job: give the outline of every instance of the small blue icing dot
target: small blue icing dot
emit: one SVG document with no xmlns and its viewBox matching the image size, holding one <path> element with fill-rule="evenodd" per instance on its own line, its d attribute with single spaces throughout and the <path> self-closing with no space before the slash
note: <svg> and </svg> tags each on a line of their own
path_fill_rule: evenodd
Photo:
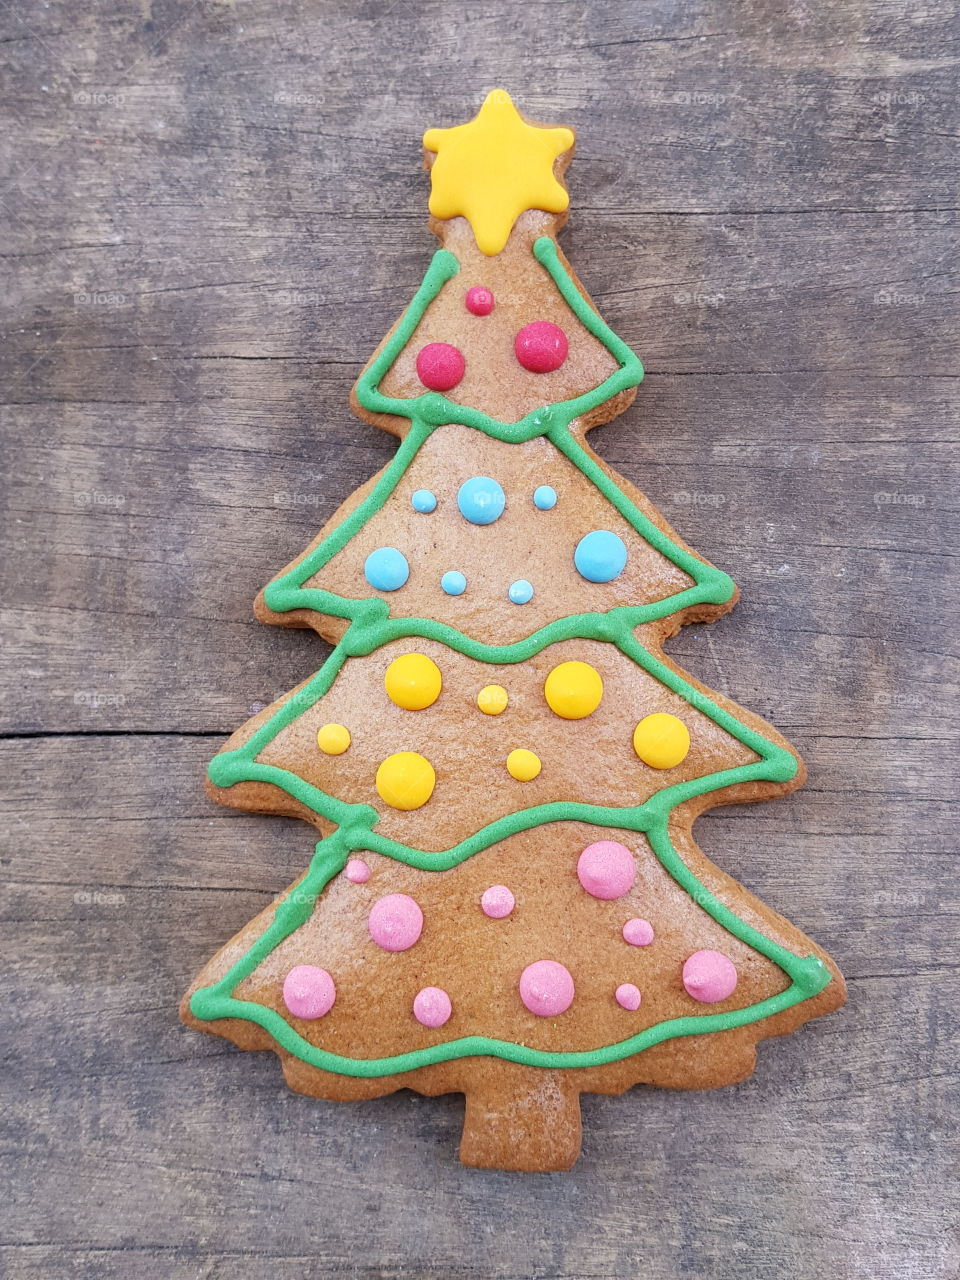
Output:
<svg viewBox="0 0 960 1280">
<path fill-rule="evenodd" d="M 530 582 L 521 579 L 514 582 L 510 587 L 508 591 L 509 599 L 515 604 L 524 604 L 530 601 L 534 594 L 534 589 Z"/>
<path fill-rule="evenodd" d="M 444 573 L 441 579 L 441 588 L 447 594 L 453 596 L 458 596 L 464 593 L 467 583 L 466 577 L 462 573 L 455 571 L 449 571 Z"/>
<path fill-rule="evenodd" d="M 546 485 L 542 485 L 536 488 L 533 497 L 534 504 L 537 509 L 545 511 L 550 510 L 557 504 L 557 492 L 550 486 Z"/>
<path fill-rule="evenodd" d="M 425 514 L 433 512 L 437 506 L 437 499 L 435 494 L 429 490 L 421 489 L 414 492 L 411 499 L 412 505 L 415 511 Z"/>
<path fill-rule="evenodd" d="M 618 535 L 606 530 L 595 530 L 584 536 L 577 545 L 574 555 L 574 563 L 581 576 L 588 581 L 596 583 L 604 583 L 615 579 L 623 570 L 627 561 L 627 547 Z"/>
<path fill-rule="evenodd" d="M 458 491 L 457 503 L 461 514 L 470 522 L 476 525 L 489 525 L 496 521 L 503 512 L 505 505 L 505 495 L 501 486 L 493 479 L 483 476 L 476 476 L 465 482 Z"/>
<path fill-rule="evenodd" d="M 393 591 L 403 586 L 409 578 L 409 565 L 405 556 L 397 549 L 390 547 L 382 547 L 370 553 L 365 560 L 364 573 L 369 584 L 376 589 L 386 591 Z"/>
</svg>

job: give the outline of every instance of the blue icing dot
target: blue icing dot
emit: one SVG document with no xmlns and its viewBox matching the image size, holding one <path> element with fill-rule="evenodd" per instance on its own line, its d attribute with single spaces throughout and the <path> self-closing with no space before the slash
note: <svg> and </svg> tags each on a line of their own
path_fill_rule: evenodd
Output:
<svg viewBox="0 0 960 1280">
<path fill-rule="evenodd" d="M 534 589 L 530 582 L 521 579 L 514 582 L 510 587 L 508 591 L 509 599 L 515 604 L 524 604 L 530 601 L 534 594 Z"/>
<path fill-rule="evenodd" d="M 533 497 L 534 504 L 537 509 L 545 511 L 550 510 L 557 504 L 557 492 L 550 486 L 546 485 L 542 485 L 536 488 Z"/>
<path fill-rule="evenodd" d="M 369 584 L 376 589 L 386 591 L 393 591 L 403 586 L 409 578 L 409 565 L 405 556 L 397 549 L 390 547 L 382 547 L 370 553 L 364 563 L 364 574 Z"/>
<path fill-rule="evenodd" d="M 488 477 L 476 476 L 465 482 L 458 491 L 457 503 L 461 514 L 470 522 L 477 525 L 489 525 L 496 521 L 503 512 L 505 505 L 505 495 L 501 486 L 494 480 Z"/>
<path fill-rule="evenodd" d="M 437 499 L 434 493 L 425 489 L 421 489 L 414 492 L 411 499 L 412 505 L 415 511 L 425 514 L 433 512 L 437 506 Z"/>
<path fill-rule="evenodd" d="M 627 561 L 627 549 L 623 541 L 618 535 L 606 530 L 595 530 L 584 536 L 577 545 L 574 555 L 574 563 L 581 576 L 588 581 L 596 583 L 604 583 L 615 579 L 623 570 Z"/>
<path fill-rule="evenodd" d="M 464 593 L 467 583 L 466 577 L 462 573 L 455 571 L 449 571 L 444 573 L 441 579 L 441 588 L 447 594 L 453 596 L 458 596 Z"/>
</svg>

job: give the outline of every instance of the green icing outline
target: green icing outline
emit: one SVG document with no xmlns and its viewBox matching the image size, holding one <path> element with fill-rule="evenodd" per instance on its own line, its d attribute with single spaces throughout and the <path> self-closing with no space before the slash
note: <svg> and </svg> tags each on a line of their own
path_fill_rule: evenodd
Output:
<svg viewBox="0 0 960 1280">
<path fill-rule="evenodd" d="M 514 423 L 504 423 L 431 391 L 409 399 L 386 396 L 378 388 L 441 289 L 461 268 L 449 250 L 437 250 L 420 286 L 388 342 L 357 383 L 357 399 L 367 411 L 409 418 L 411 425 L 389 466 L 364 501 L 296 566 L 267 585 L 263 601 L 273 612 L 307 609 L 364 623 L 390 617 L 390 603 L 382 598 L 354 599 L 303 584 L 320 570 L 384 507 L 427 438 L 440 426 L 456 424 L 470 426 L 506 443 L 520 443 L 544 435 L 599 491 L 647 543 L 694 580 L 691 587 L 648 605 L 620 607 L 602 615 L 578 615 L 600 618 L 623 613 L 632 627 L 656 620 L 698 603 L 726 603 L 736 590 L 730 576 L 677 545 L 639 509 L 590 456 L 568 430 L 571 421 L 622 391 L 638 385 L 644 376 L 641 361 L 588 304 L 560 262 L 556 244 L 548 237 L 539 237 L 532 250 L 579 321 L 618 361 L 620 368 L 597 387 L 579 397 L 540 408 Z M 470 657 L 500 662 L 503 648 L 474 641 Z M 417 619 L 397 619 L 397 636 L 422 634 Z M 554 624 L 550 624 L 528 638 L 537 639 Z M 446 627 L 450 636 L 461 635 L 454 627 Z"/>
<path fill-rule="evenodd" d="M 794 755 L 741 722 L 648 652 L 633 635 L 634 627 L 700 602 L 726 603 L 736 589 L 730 577 L 677 546 L 633 504 L 567 430 L 574 418 L 642 380 L 642 364 L 586 301 L 560 263 L 555 242 L 541 236 L 532 249 L 579 320 L 617 358 L 620 368 L 590 393 L 537 410 L 514 423 L 504 423 L 431 392 L 406 401 L 381 394 L 378 387 L 442 286 L 459 272 L 459 263 L 447 250 L 439 250 L 391 339 L 357 383 L 358 402 L 369 411 L 407 417 L 411 425 L 390 465 L 366 500 L 294 569 L 270 583 L 263 596 L 275 613 L 303 607 L 350 619 L 351 625 L 319 672 L 272 715 L 241 748 L 214 757 L 207 774 L 219 788 L 250 780 L 271 783 L 337 826 L 333 835 L 319 842 L 307 875 L 276 908 L 272 923 L 218 983 L 193 993 L 190 1010 L 201 1021 L 238 1017 L 259 1024 L 284 1049 L 312 1066 L 347 1076 L 373 1078 L 471 1056 L 495 1056 L 524 1065 L 549 1068 L 589 1068 L 619 1061 L 673 1037 L 727 1030 L 767 1018 L 819 993 L 832 981 L 829 970 L 817 956 L 800 957 L 754 929 L 711 894 L 687 866 L 670 841 L 668 822 L 673 808 L 694 797 L 748 780 L 788 781 L 798 770 Z M 312 1046 L 277 1012 L 231 993 L 284 939 L 307 922 L 329 881 L 342 870 L 351 850 L 377 852 L 418 869 L 444 871 L 517 832 L 565 820 L 643 832 L 664 869 L 722 927 L 778 965 L 792 982 L 783 992 L 743 1009 L 667 1020 L 615 1044 L 578 1052 L 549 1052 L 477 1035 L 383 1058 L 358 1060 Z M 664 788 L 642 805 L 618 808 L 560 801 L 507 814 L 440 854 L 417 850 L 372 831 L 380 816 L 374 807 L 339 801 L 288 770 L 256 762 L 261 750 L 329 690 L 349 657 L 366 655 L 392 640 L 413 635 L 434 640 L 479 661 L 511 664 L 523 661 L 555 642 L 576 637 L 607 641 L 758 755 L 757 761 Z M 487 645 L 433 619 L 391 619 L 389 603 L 381 598 L 354 600 L 301 584 L 325 565 L 386 502 L 427 437 L 438 427 L 454 423 L 471 426 L 505 442 L 518 443 L 545 434 L 604 495 L 644 539 L 695 580 L 693 586 L 655 603 L 566 616 L 511 644 Z"/>
</svg>

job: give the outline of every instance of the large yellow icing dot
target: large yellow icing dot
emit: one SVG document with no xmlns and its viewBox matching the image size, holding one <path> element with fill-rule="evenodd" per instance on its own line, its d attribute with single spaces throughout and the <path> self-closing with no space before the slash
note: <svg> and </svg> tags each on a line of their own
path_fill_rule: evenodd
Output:
<svg viewBox="0 0 960 1280">
<path fill-rule="evenodd" d="M 525 749 L 515 749 L 509 753 L 506 764 L 508 771 L 513 778 L 520 781 L 528 781 L 537 777 L 541 771 L 541 761 L 535 753 Z"/>
<path fill-rule="evenodd" d="M 568 661 L 558 665 L 549 673 L 544 686 L 544 694 L 549 707 L 560 717 L 571 720 L 580 719 L 590 715 L 599 705 L 603 695 L 603 682 L 595 668 L 582 661 Z"/>
<path fill-rule="evenodd" d="M 498 254 L 506 244 L 516 219 L 528 208 L 557 213 L 567 209 L 570 197 L 553 173 L 555 159 L 574 145 L 574 135 L 570 129 L 537 126 L 523 120 L 506 91 L 492 90 L 478 114 L 470 123 L 445 129 L 431 129 L 424 134 L 424 147 L 437 155 L 431 169 L 430 213 L 441 220 L 463 215 L 469 221 L 482 254 L 489 256 Z"/>
<path fill-rule="evenodd" d="M 477 695 L 477 704 L 480 710 L 488 715 L 495 716 L 500 714 L 506 709 L 509 700 L 507 692 L 501 685 L 487 685 Z"/>
<path fill-rule="evenodd" d="M 684 760 L 690 750 L 690 736 L 686 725 L 677 717 L 668 713 L 654 713 L 641 720 L 634 731 L 633 744 L 637 755 L 645 764 L 658 769 L 673 768 Z"/>
<path fill-rule="evenodd" d="M 405 709 L 422 710 L 432 705 L 438 699 L 442 686 L 442 679 L 440 670 L 434 661 L 423 654 L 409 653 L 396 658 L 388 666 L 384 679 L 387 694 L 395 704 Z"/>
<path fill-rule="evenodd" d="M 406 811 L 418 809 L 430 799 L 434 789 L 436 778 L 435 772 L 430 762 L 417 752 L 400 752 L 390 756 L 381 763 L 376 774 L 376 787 L 379 795 L 390 807 Z"/>
<path fill-rule="evenodd" d="M 317 731 L 317 744 L 321 751 L 328 755 L 338 756 L 344 753 L 351 744 L 351 734 L 345 726 L 335 723 L 327 723 Z"/>
</svg>

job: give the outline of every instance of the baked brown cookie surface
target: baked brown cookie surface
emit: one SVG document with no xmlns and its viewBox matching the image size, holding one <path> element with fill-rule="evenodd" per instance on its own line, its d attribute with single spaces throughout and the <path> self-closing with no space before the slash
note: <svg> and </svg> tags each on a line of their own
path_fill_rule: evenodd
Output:
<svg viewBox="0 0 960 1280">
<path fill-rule="evenodd" d="M 554 242 L 568 205 L 562 178 L 573 151 L 572 131 L 525 121 L 502 91 L 493 91 L 472 123 L 426 134 L 433 227 L 442 243 L 417 294 L 365 368 L 351 397 L 355 412 L 401 438 L 394 460 L 346 502 L 314 540 L 257 598 L 261 621 L 312 628 L 337 646 L 318 674 L 239 728 L 210 765 L 208 790 L 217 802 L 247 810 L 302 816 L 322 835 L 306 874 L 214 956 L 185 996 L 180 1014 L 188 1025 L 278 1053 L 291 1088 L 343 1102 L 408 1087 L 425 1094 L 462 1091 L 467 1100 L 461 1157 L 467 1164 L 538 1171 L 570 1167 L 580 1150 L 580 1092 L 618 1093 L 637 1083 L 706 1089 L 742 1080 L 754 1069 L 756 1044 L 843 1004 L 843 979 L 827 954 L 706 859 L 690 833 L 697 815 L 718 804 L 766 799 L 801 785 L 803 762 L 772 727 L 678 669 L 661 647 L 685 622 L 715 620 L 736 602 L 734 583 L 684 544 L 644 496 L 617 478 L 586 445 L 586 432 L 628 407 L 643 373 L 639 361 L 600 318 Z"/>
</svg>

